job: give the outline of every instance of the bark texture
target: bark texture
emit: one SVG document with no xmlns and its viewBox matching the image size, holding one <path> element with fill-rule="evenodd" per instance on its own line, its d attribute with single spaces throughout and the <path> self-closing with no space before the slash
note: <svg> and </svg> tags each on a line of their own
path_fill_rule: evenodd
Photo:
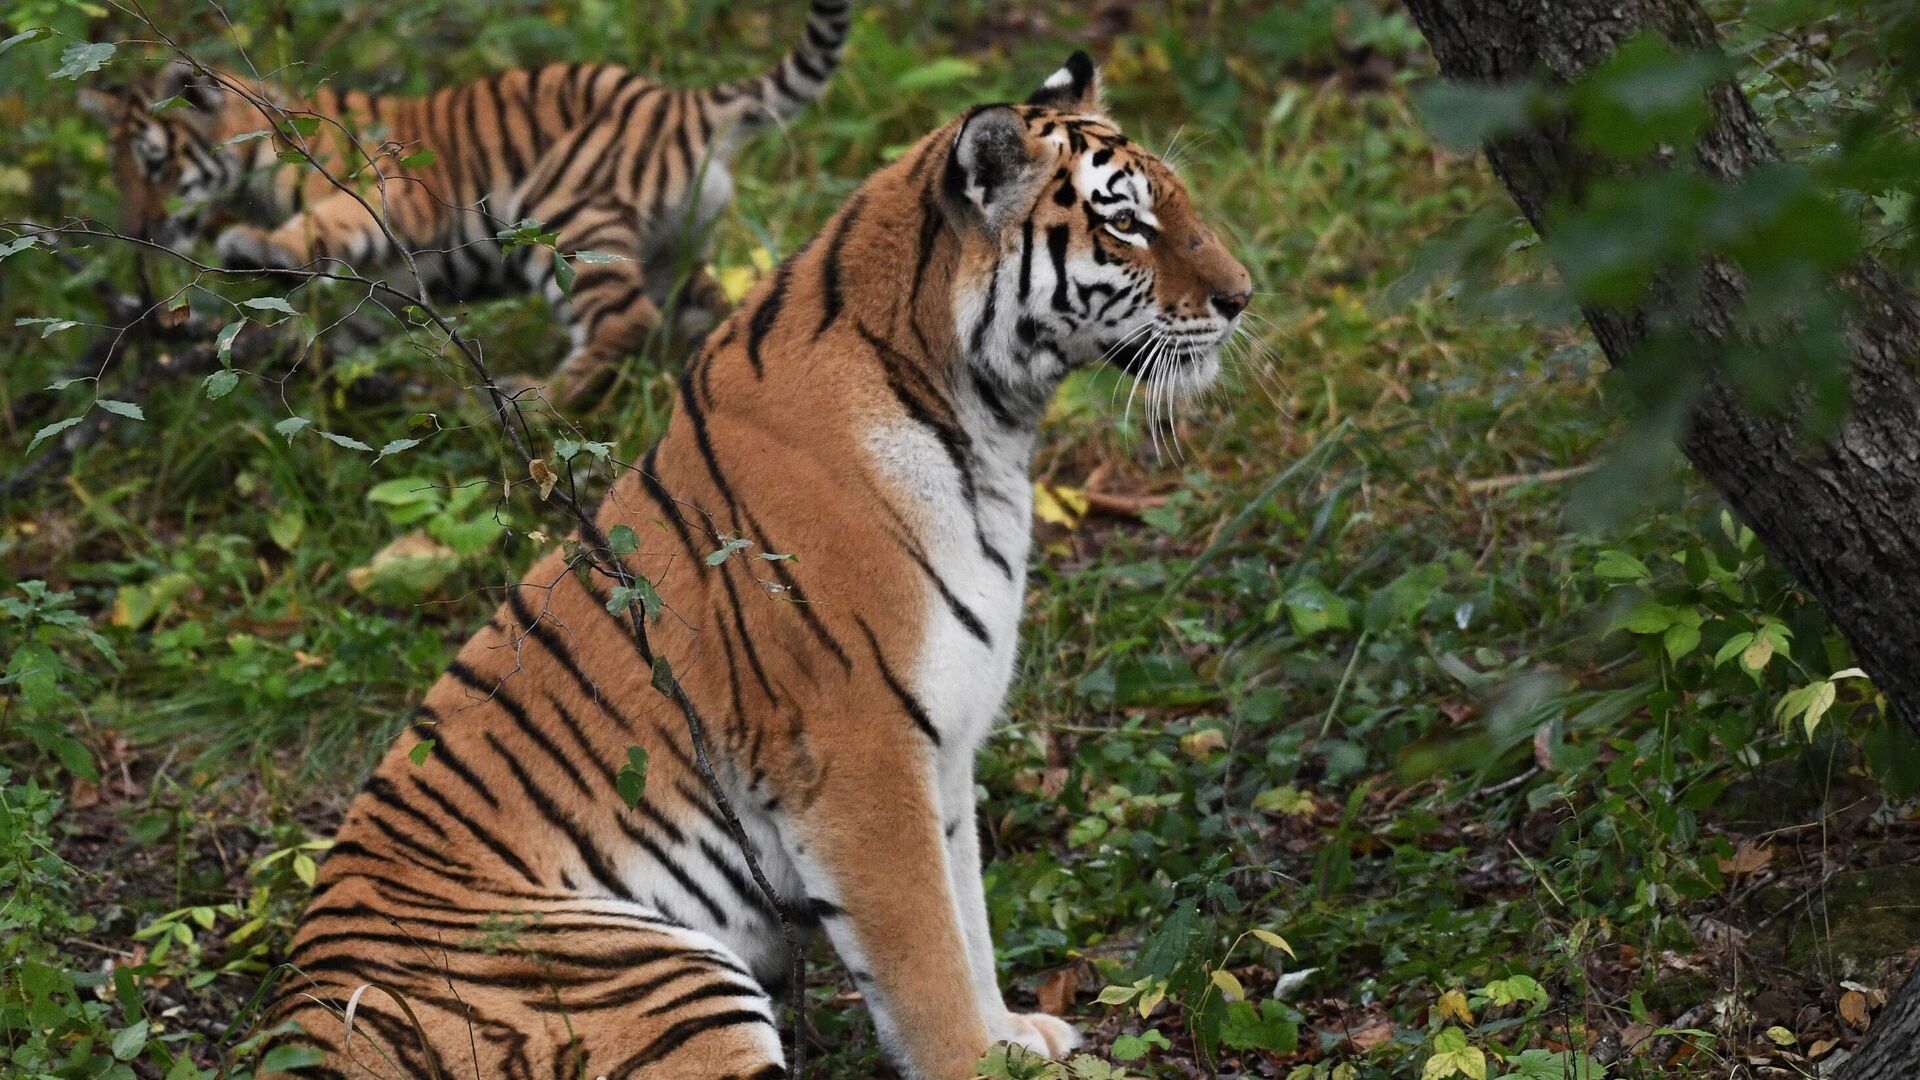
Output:
<svg viewBox="0 0 1920 1080">
<path fill-rule="evenodd" d="M 1897 716 L 1920 736 L 1920 303 L 1878 266 L 1863 262 L 1838 283 L 1856 298 L 1858 314 L 1850 329 L 1850 413 L 1837 435 L 1816 445 L 1790 420 L 1757 414 L 1725 383 L 1709 379 L 1693 408 L 1680 448 L 1760 538 L 1768 552 L 1819 600 Z M 1684 49 L 1715 49 L 1714 27 L 1694 0 L 1404 0 L 1447 77 L 1467 82 L 1498 82 L 1538 74 L 1564 81 L 1579 78 L 1632 36 L 1652 28 Z M 1551 228 L 1545 212 L 1554 199 L 1577 199 L 1599 165 L 1575 146 L 1566 123 L 1555 123 L 1490 144 L 1486 151 L 1496 173 L 1537 231 Z M 1733 178 L 1779 157 L 1777 148 L 1737 87 L 1723 83 L 1709 91 L 1712 116 L 1694 156 L 1695 167 L 1716 178 Z M 1913 1080 L 1920 1075 L 1920 976 L 1918 972 L 1883 1013 L 1840 1080 Z M 1648 311 L 1588 310 L 1586 321 L 1612 364 L 1631 368 L 1649 327 Z M 1710 273 L 1687 320 L 1708 340 L 1726 335 L 1741 301 L 1737 277 Z"/>
</svg>

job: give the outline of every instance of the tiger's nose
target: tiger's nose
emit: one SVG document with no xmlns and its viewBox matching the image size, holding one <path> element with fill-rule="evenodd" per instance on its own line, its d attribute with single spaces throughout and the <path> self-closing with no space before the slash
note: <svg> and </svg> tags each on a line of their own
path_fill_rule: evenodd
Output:
<svg viewBox="0 0 1920 1080">
<path fill-rule="evenodd" d="M 1223 318 L 1232 319 L 1245 309 L 1250 301 L 1251 291 L 1243 289 L 1235 292 L 1214 292 L 1211 297 L 1211 303 L 1214 308 Z"/>
</svg>

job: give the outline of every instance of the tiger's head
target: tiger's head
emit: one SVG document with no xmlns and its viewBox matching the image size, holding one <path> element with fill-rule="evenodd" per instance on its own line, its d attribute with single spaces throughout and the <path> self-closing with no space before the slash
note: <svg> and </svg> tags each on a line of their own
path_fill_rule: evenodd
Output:
<svg viewBox="0 0 1920 1080">
<path fill-rule="evenodd" d="M 126 234 L 174 248 L 192 239 L 210 205 L 236 189 L 246 169 L 239 151 L 227 141 L 234 126 L 234 105 L 252 114 L 253 127 L 265 126 L 259 115 L 213 78 L 176 61 L 149 85 L 90 87 L 80 89 L 81 108 L 108 126 L 112 163 L 121 197 L 121 228 Z"/>
<path fill-rule="evenodd" d="M 1202 220 L 1185 186 L 1169 165 L 1121 133 L 1100 111 L 1098 75 L 1086 53 L 1077 52 L 1022 104 L 978 106 L 955 123 L 940 188 L 946 213 L 963 239 L 954 292 L 955 331 L 975 374 L 1019 395 L 1043 399 L 1070 370 L 1110 360 L 1153 389 L 1187 397 L 1209 386 L 1220 371 L 1220 354 L 1253 294 L 1250 274 Z"/>
</svg>

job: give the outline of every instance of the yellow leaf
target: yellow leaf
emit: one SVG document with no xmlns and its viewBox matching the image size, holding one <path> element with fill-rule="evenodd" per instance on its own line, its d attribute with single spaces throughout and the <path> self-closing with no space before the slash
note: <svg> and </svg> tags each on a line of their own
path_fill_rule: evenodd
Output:
<svg viewBox="0 0 1920 1080">
<path fill-rule="evenodd" d="M 1223 732 L 1212 728 L 1205 728 L 1182 736 L 1180 740 L 1181 749 L 1188 756 L 1197 761 L 1202 761 L 1226 747 L 1227 741 Z"/>
<path fill-rule="evenodd" d="M 1211 973 L 1210 980 L 1214 986 L 1218 988 L 1227 999 L 1232 1001 L 1244 1000 L 1246 995 L 1242 986 L 1236 976 L 1224 969 L 1217 969 Z"/>
<path fill-rule="evenodd" d="M 1166 998 L 1167 988 L 1165 980 L 1156 980 L 1141 996 L 1138 1002 L 1137 1008 L 1139 1016 L 1144 1019 Z"/>
<path fill-rule="evenodd" d="M 1741 664 L 1750 672 L 1757 672 L 1765 668 L 1775 651 L 1774 645 L 1769 636 L 1758 634 L 1741 655 Z"/>
<path fill-rule="evenodd" d="M 1465 993 L 1457 988 L 1446 991 L 1440 996 L 1436 1009 L 1442 1017 L 1458 1020 L 1461 1024 L 1472 1025 L 1474 1021 Z"/>
<path fill-rule="evenodd" d="M 739 304 L 757 281 L 759 276 L 751 266 L 728 266 L 719 268 L 715 272 L 715 277 L 722 292 L 730 304 Z"/>
<path fill-rule="evenodd" d="M 1063 526 L 1069 529 L 1076 528 L 1088 510 L 1088 501 L 1081 489 L 1035 482 L 1033 491 L 1035 515 L 1042 521 Z"/>
<path fill-rule="evenodd" d="M 1797 1041 L 1797 1037 L 1789 1030 L 1781 1026 L 1776 1025 L 1768 1028 L 1765 1032 L 1766 1037 L 1776 1044 L 1784 1047 L 1794 1045 Z"/>
<path fill-rule="evenodd" d="M 1262 929 L 1255 929 L 1250 932 L 1260 941 L 1270 946 L 1284 951 L 1289 957 L 1297 959 L 1296 955 L 1288 942 L 1280 935 L 1271 931 Z"/>
</svg>

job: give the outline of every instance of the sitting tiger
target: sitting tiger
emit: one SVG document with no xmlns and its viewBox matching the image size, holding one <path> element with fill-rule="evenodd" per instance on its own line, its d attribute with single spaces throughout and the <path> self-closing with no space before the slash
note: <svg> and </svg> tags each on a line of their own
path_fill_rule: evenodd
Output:
<svg viewBox="0 0 1920 1080">
<path fill-rule="evenodd" d="M 171 63 L 152 90 L 83 89 L 82 106 L 110 124 L 125 226 L 140 237 L 171 246 L 183 243 L 210 205 L 236 195 L 273 228 L 238 223 L 219 234 L 216 250 L 230 268 L 341 270 L 340 262 L 369 273 L 402 260 L 389 236 L 407 249 L 430 289 L 458 300 L 514 287 L 543 293 L 571 332 L 571 350 L 551 380 L 566 403 L 578 405 L 660 324 L 660 309 L 682 282 L 682 261 L 732 195 L 728 163 L 753 132 L 788 119 L 821 93 L 839 60 L 850 22 L 850 0 L 812 0 L 802 41 L 768 74 L 705 90 L 675 90 L 609 64 L 559 64 L 516 70 L 415 98 L 322 88 L 304 99 L 241 76 Z M 560 252 L 605 255 L 580 267 L 570 289 L 562 287 L 549 247 L 521 245 L 502 258 L 501 233 L 530 218 L 555 235 Z M 724 310 L 724 296 L 703 272 L 685 285 L 682 309 L 710 324 Z M 296 141 L 351 192 L 299 159 L 280 160 Z M 152 108 L 175 100 L 185 108 Z"/>
<path fill-rule="evenodd" d="M 700 774 L 681 712 L 649 685 L 655 657 L 667 660 L 704 723 L 716 774 L 773 888 L 806 929 L 823 928 L 869 1007 L 883 1045 L 903 1076 L 960 1080 L 997 1040 L 1058 1057 L 1079 1039 L 1061 1019 L 1009 1011 L 999 988 L 980 871 L 973 760 L 998 715 L 1014 668 L 1031 526 L 1030 460 L 1048 399 L 1067 374 L 1109 358 L 1137 376 L 1154 365 L 1183 393 L 1207 387 L 1250 294 L 1250 276 L 1202 221 L 1176 174 L 1101 116 L 1092 61 L 1078 52 L 1024 104 L 978 106 L 932 133 L 861 185 L 813 240 L 757 287 L 687 368 L 664 436 L 613 488 L 572 549 L 613 553 L 610 537 L 638 534 L 624 564 L 666 600 L 641 637 L 609 609 L 610 583 L 574 570 L 566 546 L 541 559 L 452 663 L 349 810 L 286 959 L 298 976 L 280 990 L 274 1016 L 298 1023 L 280 1054 L 311 1056 L 296 1075 L 717 1078 L 786 1075 L 771 996 L 787 968 L 779 929 Z M 631 747 L 648 753 L 643 793 L 631 808 L 618 792 Z M 419 1028 L 386 992 L 405 997 Z"/>
</svg>

